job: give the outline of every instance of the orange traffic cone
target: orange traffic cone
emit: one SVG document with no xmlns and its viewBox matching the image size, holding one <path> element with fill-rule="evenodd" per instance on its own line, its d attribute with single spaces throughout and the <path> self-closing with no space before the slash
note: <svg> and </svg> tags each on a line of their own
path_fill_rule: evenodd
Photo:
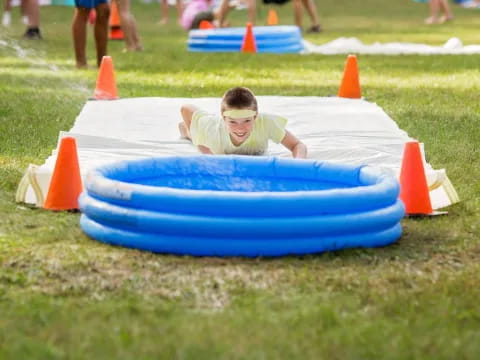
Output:
<svg viewBox="0 0 480 360">
<path fill-rule="evenodd" d="M 277 13 L 274 9 L 270 9 L 268 13 L 267 20 L 267 25 L 278 25 L 278 17 Z"/>
<path fill-rule="evenodd" d="M 109 23 L 110 25 L 110 32 L 109 39 L 112 40 L 122 40 L 124 39 L 124 35 L 121 28 L 120 18 L 118 12 L 118 7 L 116 1 L 112 1 L 111 4 L 111 11 Z"/>
<path fill-rule="evenodd" d="M 253 32 L 253 27 L 252 23 L 247 23 L 246 32 L 242 43 L 241 52 L 246 52 L 255 53 L 257 52 L 257 48 L 255 38 Z"/>
<path fill-rule="evenodd" d="M 117 88 L 114 75 L 114 70 L 112 58 L 109 56 L 103 56 L 98 75 L 97 79 L 96 86 L 94 93 L 94 98 L 97 100 L 113 100 L 118 99 Z"/>
<path fill-rule="evenodd" d="M 355 55 L 349 55 L 346 62 L 343 76 L 342 80 L 338 94 L 339 97 L 348 98 L 361 98 L 361 92 L 359 78 L 359 74 L 357 62 L 357 59 Z"/>
<path fill-rule="evenodd" d="M 212 23 L 206 20 L 202 20 L 199 25 L 199 29 L 205 30 L 208 29 L 214 29 L 215 27 Z"/>
<path fill-rule="evenodd" d="M 406 214 L 413 215 L 429 215 L 433 213 L 422 157 L 419 144 L 419 143 L 415 141 L 413 142 L 407 142 L 405 145 L 400 176 L 400 185 L 401 189 L 400 194 L 400 198 L 405 205 L 406 210 Z"/>
<path fill-rule="evenodd" d="M 78 209 L 78 198 L 82 190 L 82 182 L 80 172 L 75 138 L 71 137 L 64 137 L 61 141 L 54 170 L 50 183 L 46 200 L 43 207 L 50 210 L 67 210 Z"/>
</svg>

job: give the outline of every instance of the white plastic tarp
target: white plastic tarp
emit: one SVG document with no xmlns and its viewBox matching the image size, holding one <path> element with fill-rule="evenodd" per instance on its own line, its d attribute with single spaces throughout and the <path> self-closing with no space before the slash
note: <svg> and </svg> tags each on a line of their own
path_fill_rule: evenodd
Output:
<svg viewBox="0 0 480 360">
<path fill-rule="evenodd" d="M 321 160 L 348 163 L 373 165 L 398 177 L 402 158 L 404 143 L 412 139 L 376 104 L 364 100 L 328 97 L 258 96 L 259 111 L 282 115 L 288 119 L 287 128 L 307 145 L 310 158 Z M 180 138 L 177 124 L 181 121 L 180 110 L 181 104 L 193 104 L 213 113 L 220 113 L 220 98 L 167 98 L 151 97 L 149 98 L 134 98 L 111 101 L 88 101 L 77 118 L 73 127 L 67 132 L 61 132 L 59 137 L 72 136 L 76 138 L 81 172 L 83 177 L 93 167 L 112 161 L 154 156 L 199 154 L 197 150 L 188 140 Z M 443 170 L 434 170 L 429 164 L 425 163 L 426 172 L 429 184 L 437 188 L 431 192 L 432 206 L 436 209 L 444 207 L 458 201 L 455 192 Z M 55 165 L 57 150 L 54 150 L 42 165 L 35 170 L 35 175 L 43 194 L 47 194 L 50 178 Z M 271 142 L 268 155 L 287 157 L 292 155 L 282 146 Z M 32 189 L 28 190 L 25 200 L 28 204 L 37 202 Z"/>
<path fill-rule="evenodd" d="M 425 44 L 398 42 L 383 43 L 377 42 L 370 44 L 365 44 L 357 38 L 344 38 L 342 37 L 320 45 L 317 45 L 306 40 L 303 41 L 305 54 L 321 54 L 326 55 L 349 54 L 367 54 L 390 55 L 455 55 L 476 54 L 480 54 L 480 45 L 464 45 L 460 39 L 455 37 L 451 38 L 441 46 L 437 46 Z"/>
</svg>

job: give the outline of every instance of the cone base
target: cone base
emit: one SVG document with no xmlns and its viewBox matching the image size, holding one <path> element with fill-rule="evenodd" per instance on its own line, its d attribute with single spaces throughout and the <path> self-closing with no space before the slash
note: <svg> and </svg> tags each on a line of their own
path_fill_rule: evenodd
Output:
<svg viewBox="0 0 480 360">
<path fill-rule="evenodd" d="M 360 96 L 352 95 L 338 94 L 337 97 L 343 98 L 354 99 L 363 100 L 364 98 Z"/>
<path fill-rule="evenodd" d="M 206 20 L 202 20 L 199 25 L 199 28 L 200 30 L 215 29 L 215 26 L 210 22 Z"/>
<path fill-rule="evenodd" d="M 65 207 L 49 207 L 43 206 L 43 209 L 50 211 L 59 212 L 63 211 L 75 213 L 79 213 L 80 212 L 79 208 Z"/>
<path fill-rule="evenodd" d="M 405 217 L 411 218 L 415 218 L 432 217 L 439 216 L 448 214 L 448 211 L 434 211 L 431 213 L 424 213 L 426 214 L 421 213 L 415 214 L 416 213 L 409 214 L 405 214 Z"/>
<path fill-rule="evenodd" d="M 104 101 L 113 100 L 117 100 L 121 98 L 117 97 L 103 98 L 102 98 L 89 97 L 87 100 L 90 101 L 94 101 L 99 100 Z"/>
<path fill-rule="evenodd" d="M 111 28 L 110 34 L 109 36 L 109 40 L 124 40 L 124 35 L 122 29 L 118 27 L 119 28 Z"/>
<path fill-rule="evenodd" d="M 120 97 L 116 97 L 105 95 L 99 95 L 95 94 L 93 98 L 89 98 L 89 100 L 103 100 L 101 101 L 108 100 L 118 100 L 119 98 Z"/>
</svg>

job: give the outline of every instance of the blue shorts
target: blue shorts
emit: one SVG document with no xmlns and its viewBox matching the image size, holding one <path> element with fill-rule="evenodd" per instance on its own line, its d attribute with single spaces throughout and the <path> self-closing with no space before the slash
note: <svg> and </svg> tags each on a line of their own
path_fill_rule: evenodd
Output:
<svg viewBox="0 0 480 360">
<path fill-rule="evenodd" d="M 79 7 L 86 8 L 90 9 L 95 8 L 100 4 L 106 3 L 109 1 L 107 0 L 75 0 L 75 7 Z"/>
</svg>

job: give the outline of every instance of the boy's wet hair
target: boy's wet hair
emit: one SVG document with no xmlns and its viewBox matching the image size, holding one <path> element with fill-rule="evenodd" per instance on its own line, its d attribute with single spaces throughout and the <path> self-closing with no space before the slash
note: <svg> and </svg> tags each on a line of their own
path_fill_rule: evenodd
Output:
<svg viewBox="0 0 480 360">
<path fill-rule="evenodd" d="M 251 90 L 245 87 L 235 87 L 228 90 L 224 95 L 222 100 L 221 109 L 222 113 L 227 109 L 251 109 L 258 112 L 258 108 L 257 101 L 255 96 Z"/>
</svg>

